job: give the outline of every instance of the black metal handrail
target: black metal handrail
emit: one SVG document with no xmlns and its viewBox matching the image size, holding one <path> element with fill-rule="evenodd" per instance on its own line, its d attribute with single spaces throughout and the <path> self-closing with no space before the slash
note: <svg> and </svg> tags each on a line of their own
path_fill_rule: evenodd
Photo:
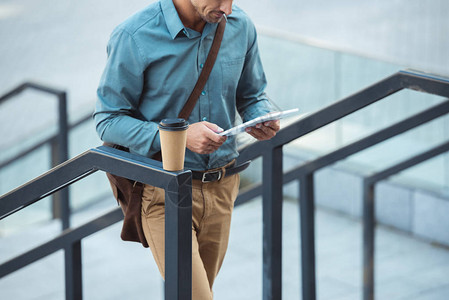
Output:
<svg viewBox="0 0 449 300">
<path fill-rule="evenodd" d="M 271 140 L 252 144 L 241 150 L 239 161 L 263 157 L 263 185 L 259 185 L 241 192 L 235 205 L 262 194 L 263 200 L 263 299 L 282 299 L 282 184 L 297 179 L 300 183 L 300 200 L 302 287 L 303 299 L 316 299 L 314 205 L 313 174 L 317 170 L 387 139 L 448 113 L 449 108 L 448 101 L 442 103 L 379 131 L 373 134 L 302 165 L 283 174 L 282 164 L 282 147 L 288 143 L 403 89 L 409 89 L 449 97 L 449 79 L 408 71 L 401 71 L 357 93 L 318 111 L 284 128 Z M 47 191 L 34 192 L 25 186 L 17 189 L 6 195 L 11 200 L 25 192 L 26 200 L 9 206 L 8 210 L 0 211 L 0 215 L 7 215 L 10 211 L 19 209 L 32 203 L 50 192 L 81 178 L 99 169 L 144 182 L 140 176 L 148 176 L 147 170 L 139 169 L 143 173 L 139 175 L 123 172 L 122 168 L 146 163 L 157 169 L 159 165 L 153 161 L 116 150 L 100 147 L 74 159 L 76 163 L 70 161 L 31 182 L 37 190 L 42 183 L 48 186 Z M 77 228 L 72 235 L 68 234 L 49 242 L 46 247 L 40 246 L 48 251 L 64 239 L 68 239 L 75 244 L 78 237 L 89 233 Z M 70 174 L 71 181 L 48 182 L 48 177 L 57 174 L 62 175 L 62 167 Z M 72 274 L 75 277 L 70 285 L 79 291 L 81 281 L 80 270 L 78 266 Z M 81 261 L 81 247 L 75 247 L 65 251 L 73 257 L 72 261 Z M 88 166 L 92 156 L 102 166 L 109 159 L 105 169 L 96 164 L 80 172 L 77 165 Z M 442 152 L 442 147 L 411 161 L 415 163 L 420 159 L 428 158 Z M 37 259 L 35 252 L 23 254 L 28 260 Z M 113 223 L 118 212 L 112 212 L 106 216 Z M 190 229 L 191 217 L 183 219 L 183 224 Z M 364 294 L 365 299 L 373 299 L 374 292 Z M 183 228 L 180 223 L 174 223 L 177 227 L 173 230 L 180 232 Z M 365 282 L 365 291 L 373 286 L 373 282 Z M 15 263 L 20 264 L 21 258 L 14 262 L 9 262 L 10 265 Z M 373 227 L 364 229 L 364 232 L 373 231 Z M 409 166 L 411 162 L 401 164 L 401 167 Z M 28 194 L 33 194 L 35 198 L 28 198 Z M 176 283 L 187 289 L 180 281 Z M 94 232 L 93 221 L 90 232 Z M 400 168 L 396 166 L 388 172 Z M 0 276 L 4 272 L 1 265 Z M 372 178 L 365 181 L 373 183 Z M 374 222 L 366 226 L 374 226 Z M 178 243 L 177 247 L 183 246 Z"/>
<path fill-rule="evenodd" d="M 375 243 L 375 185 L 376 183 L 402 171 L 448 151 L 449 151 L 449 142 L 445 142 L 426 151 L 398 163 L 383 170 L 379 171 L 364 178 L 363 183 L 363 255 L 364 277 L 364 286 L 363 291 L 364 299 L 369 300 L 374 299 L 374 257 L 375 253 L 374 249 Z"/>
<path fill-rule="evenodd" d="M 22 84 L 0 97 L 0 105 L 18 95 L 28 89 L 36 90 L 42 92 L 56 96 L 58 101 L 58 125 L 59 129 L 58 134 L 51 139 L 45 141 L 45 143 L 49 142 L 52 146 L 52 168 L 68 159 L 68 134 L 67 105 L 67 96 L 66 92 L 58 89 L 31 82 L 27 82 Z M 70 227 L 70 214 L 69 193 L 68 189 L 65 189 L 54 195 L 53 202 L 53 216 L 56 218 L 60 218 L 62 222 L 62 229 L 66 229 Z M 0 169 L 42 146 L 43 142 L 33 147 L 0 164 Z"/>
<path fill-rule="evenodd" d="M 4 277 L 22 268 L 62 249 L 65 249 L 67 245 L 75 243 L 85 238 L 122 220 L 123 220 L 123 211 L 119 207 L 77 228 L 70 229 L 65 231 L 53 239 L 42 244 L 3 263 L 0 267 L 0 278 Z"/>
<path fill-rule="evenodd" d="M 191 299 L 191 228 L 192 208 L 191 171 L 169 172 L 163 170 L 160 162 L 107 147 L 102 146 L 88 151 L 70 160 L 63 163 L 33 180 L 0 197 L 0 219 L 5 217 L 99 170 L 165 189 L 165 241 L 166 245 L 165 282 L 165 299 Z M 116 222 L 120 219 L 120 213 L 117 209 L 79 228 L 66 230 L 61 236 L 7 262 L 0 266 L 0 277 L 5 276 L 24 266 L 60 249 L 65 249 L 66 291 L 66 299 L 82 299 L 81 239 Z"/>
<path fill-rule="evenodd" d="M 263 173 L 262 184 L 257 184 L 241 193 L 237 199 L 236 204 L 242 203 L 256 196 L 263 195 L 263 201 L 263 299 L 282 299 L 282 185 L 293 180 L 298 180 L 300 184 L 299 193 L 300 211 L 302 299 L 316 300 L 315 244 L 314 213 L 314 183 L 313 174 L 317 170 L 389 138 L 448 113 L 449 108 L 448 101 L 436 106 L 360 140 L 329 153 L 283 174 L 282 159 L 282 147 L 288 143 L 401 90 L 408 89 L 428 93 L 445 97 L 449 97 L 449 79 L 413 71 L 401 71 L 355 94 L 328 106 L 306 117 L 279 131 L 277 135 L 271 140 L 252 144 L 242 149 L 238 160 L 242 161 L 263 157 Z M 364 289 L 372 292 L 363 294 L 365 300 L 374 300 L 374 289 L 368 286 L 374 287 L 373 276 L 364 275 Z M 373 232 L 373 228 L 366 231 Z"/>
<path fill-rule="evenodd" d="M 347 157 L 377 144 L 390 138 L 407 131 L 448 113 L 449 113 L 449 101 L 445 101 L 441 103 L 394 124 L 393 124 L 366 137 L 344 146 L 297 167 L 286 171 L 283 175 L 283 183 L 284 185 L 296 180 L 300 175 L 304 173 L 316 171 L 330 164 L 334 163 Z M 250 186 L 242 190 L 241 191 L 235 205 L 242 204 L 258 196 L 262 195 L 262 184 L 258 183 Z"/>
</svg>

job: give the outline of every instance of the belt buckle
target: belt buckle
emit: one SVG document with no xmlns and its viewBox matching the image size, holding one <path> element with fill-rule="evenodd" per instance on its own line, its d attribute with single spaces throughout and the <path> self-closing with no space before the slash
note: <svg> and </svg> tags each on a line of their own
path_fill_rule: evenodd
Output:
<svg viewBox="0 0 449 300">
<path fill-rule="evenodd" d="M 215 181 L 219 181 L 222 177 L 222 170 L 216 170 L 218 171 L 213 171 L 205 172 L 203 173 L 201 181 L 203 182 L 201 183 L 206 183 L 211 182 L 216 180 L 208 180 L 206 179 L 206 175 L 216 173 L 218 173 L 218 179 Z"/>
</svg>

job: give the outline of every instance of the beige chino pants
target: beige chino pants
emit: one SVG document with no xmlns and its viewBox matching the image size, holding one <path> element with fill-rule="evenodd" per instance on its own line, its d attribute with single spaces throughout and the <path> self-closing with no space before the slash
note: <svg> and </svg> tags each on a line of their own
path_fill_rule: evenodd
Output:
<svg viewBox="0 0 449 300">
<path fill-rule="evenodd" d="M 236 174 L 222 179 L 216 182 L 204 183 L 198 180 L 193 180 L 192 189 L 192 299 L 197 300 L 213 299 L 212 286 L 221 266 L 227 249 L 232 211 L 238 192 L 240 177 Z M 165 259 L 165 215 L 165 190 L 151 186 L 145 184 L 142 199 L 142 224 L 145 236 L 163 278 L 165 271 L 164 265 Z"/>
</svg>

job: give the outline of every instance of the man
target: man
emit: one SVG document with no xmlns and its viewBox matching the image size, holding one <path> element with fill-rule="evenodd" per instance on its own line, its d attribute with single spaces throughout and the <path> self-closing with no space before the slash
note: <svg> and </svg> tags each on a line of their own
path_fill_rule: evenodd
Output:
<svg viewBox="0 0 449 300">
<path fill-rule="evenodd" d="M 192 191 L 193 204 L 192 211 L 192 299 L 212 299 L 212 286 L 223 261 L 227 246 L 232 209 L 239 188 L 239 175 L 232 172 L 237 155 L 235 138 L 217 135 L 224 129 L 233 127 L 237 110 L 244 122 L 267 113 L 272 109 L 264 93 L 266 82 L 258 51 L 255 28 L 247 16 L 238 8 L 232 5 L 232 0 L 160 0 L 134 15 L 115 29 L 108 45 L 108 61 L 98 89 L 98 98 L 95 115 L 97 131 L 102 140 L 129 148 L 130 152 L 150 157 L 161 150 L 157 125 L 161 119 L 176 117 L 180 111 L 194 86 L 210 49 L 218 22 L 227 22 L 219 53 L 206 85 L 188 120 L 187 141 L 185 168 L 193 170 L 194 176 Z M 145 236 L 162 275 L 164 275 L 164 191 L 145 184 L 142 197 L 142 225 Z M 272 121 L 247 129 L 248 133 L 259 140 L 265 140 L 274 136 L 279 129 L 279 121 Z M 200 179 L 203 172 L 220 169 L 223 175 L 204 183 Z"/>
</svg>

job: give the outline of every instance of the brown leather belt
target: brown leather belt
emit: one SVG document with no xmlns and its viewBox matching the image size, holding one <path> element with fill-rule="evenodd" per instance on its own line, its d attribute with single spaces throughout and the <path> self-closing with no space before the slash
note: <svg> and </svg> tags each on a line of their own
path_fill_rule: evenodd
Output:
<svg viewBox="0 0 449 300">
<path fill-rule="evenodd" d="M 234 164 L 229 166 L 225 168 L 224 173 L 222 169 L 215 170 L 211 171 L 193 171 L 192 169 L 192 179 L 196 180 L 200 180 L 204 183 L 217 181 L 224 177 L 230 176 L 238 173 L 244 170 L 250 165 L 251 161 L 247 161 L 237 166 Z"/>
</svg>

